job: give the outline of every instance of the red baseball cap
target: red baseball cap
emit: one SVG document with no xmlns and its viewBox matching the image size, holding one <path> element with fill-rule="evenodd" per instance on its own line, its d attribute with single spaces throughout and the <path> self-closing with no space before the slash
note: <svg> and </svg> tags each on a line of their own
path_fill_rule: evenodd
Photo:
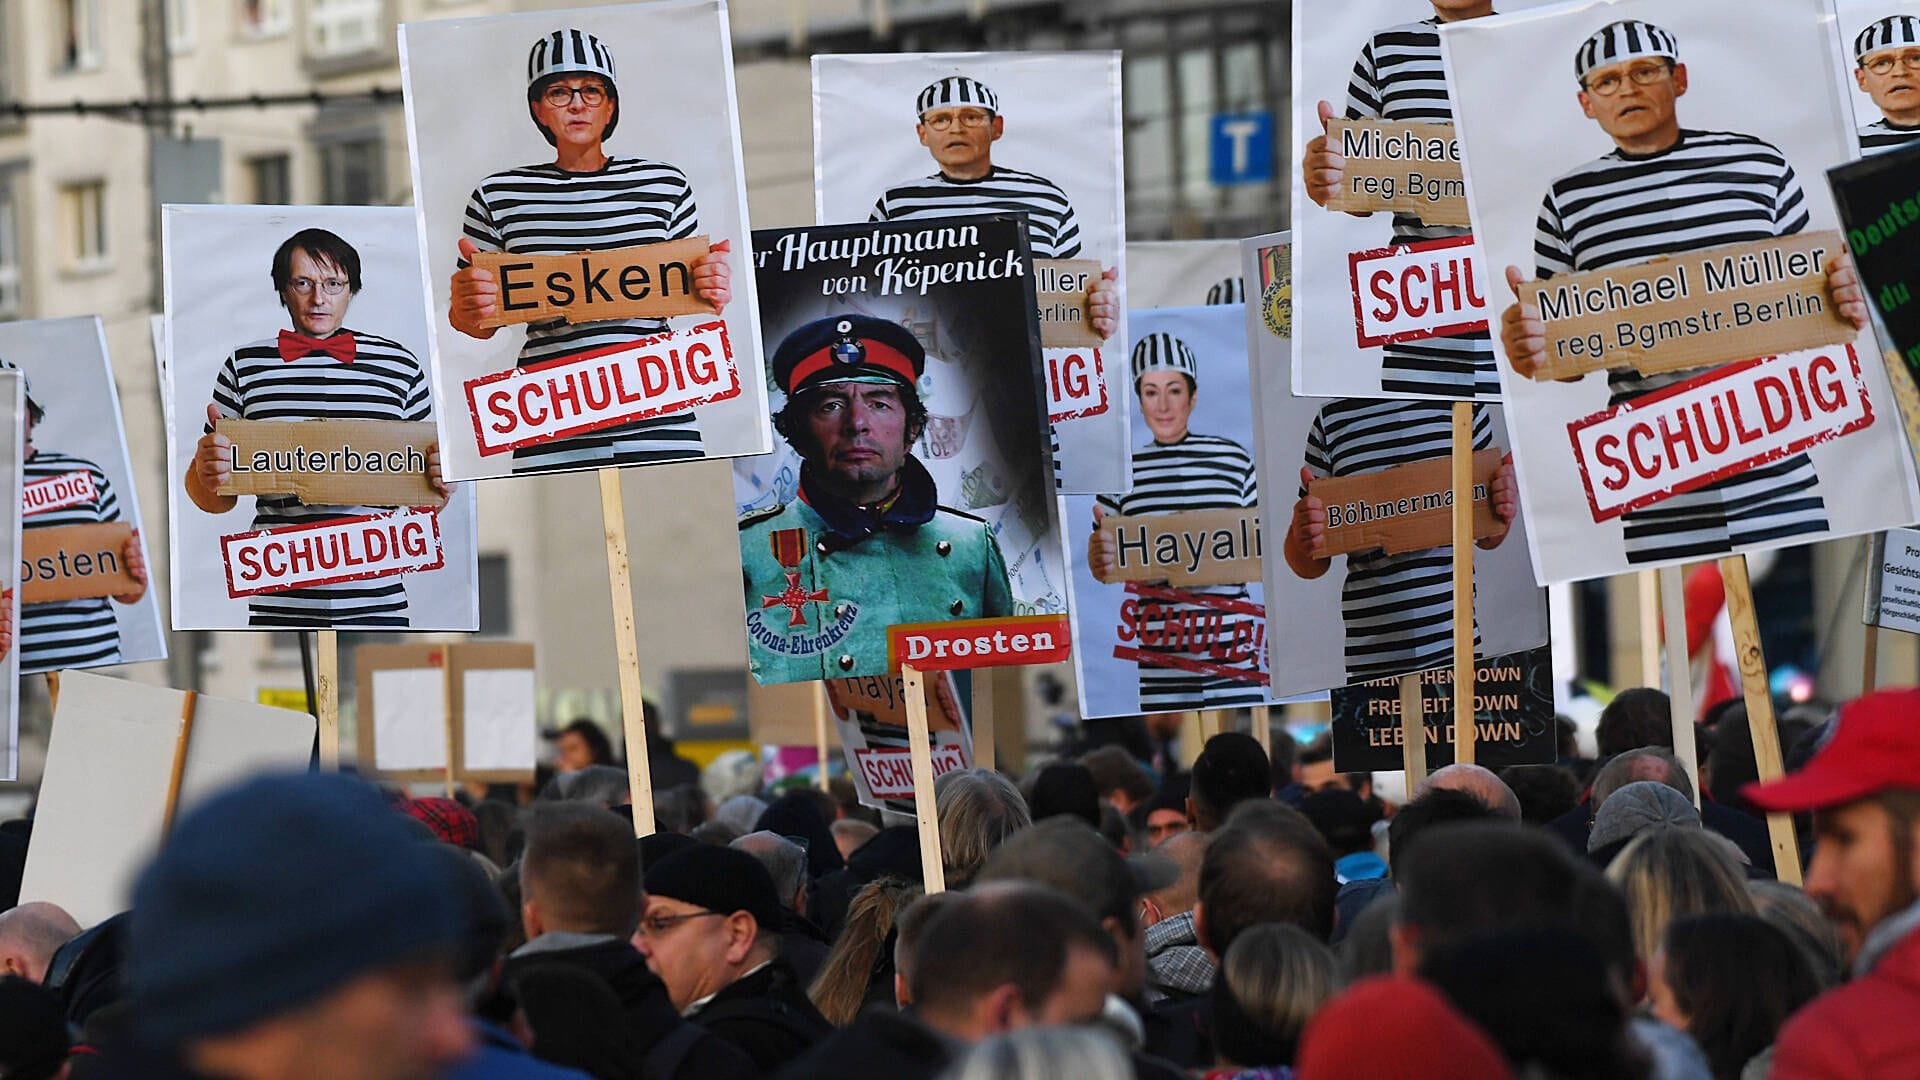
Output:
<svg viewBox="0 0 1920 1080">
<path fill-rule="evenodd" d="M 1747 784 L 1741 793 L 1755 805 L 1768 812 L 1794 812 L 1822 809 L 1848 803 L 1890 789 L 1920 789 L 1920 688 L 1875 691 L 1844 706 L 1827 744 L 1801 769 L 1774 782 Z"/>
</svg>

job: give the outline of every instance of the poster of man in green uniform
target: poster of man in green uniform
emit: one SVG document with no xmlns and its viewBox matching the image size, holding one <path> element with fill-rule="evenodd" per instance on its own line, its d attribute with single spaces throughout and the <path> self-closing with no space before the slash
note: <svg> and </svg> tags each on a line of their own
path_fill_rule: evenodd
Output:
<svg viewBox="0 0 1920 1080">
<path fill-rule="evenodd" d="M 974 216 L 915 222 L 826 227 L 756 234 L 764 322 L 777 345 L 768 357 L 780 449 L 773 455 L 738 462 L 735 481 L 750 669 L 761 684 L 879 675 L 888 672 L 888 629 L 900 625 L 1057 613 L 1065 609 L 1058 533 L 1044 488 L 1047 466 L 1027 249 L 1018 221 L 1010 216 Z"/>
</svg>

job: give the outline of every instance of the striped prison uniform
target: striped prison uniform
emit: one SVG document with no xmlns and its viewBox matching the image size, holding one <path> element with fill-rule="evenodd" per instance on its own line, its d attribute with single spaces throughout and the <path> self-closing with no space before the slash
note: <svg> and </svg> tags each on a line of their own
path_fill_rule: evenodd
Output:
<svg viewBox="0 0 1920 1080">
<path fill-rule="evenodd" d="M 22 675 L 69 669 L 121 663 L 119 630 L 112 603 L 106 596 L 19 605 L 19 671 Z M 124 520 L 115 490 L 100 467 L 85 458 L 37 449 L 22 464 L 23 486 L 77 472 L 90 473 L 95 495 L 92 500 L 24 515 L 21 522 L 23 530 L 117 522 Z"/>
</svg>

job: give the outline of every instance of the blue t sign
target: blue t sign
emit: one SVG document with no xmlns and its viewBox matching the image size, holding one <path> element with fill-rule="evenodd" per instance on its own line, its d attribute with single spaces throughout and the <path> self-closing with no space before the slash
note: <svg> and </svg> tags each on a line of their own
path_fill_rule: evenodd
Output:
<svg viewBox="0 0 1920 1080">
<path fill-rule="evenodd" d="M 1270 182 L 1274 177 L 1274 113 L 1264 112 L 1213 114 L 1210 124 L 1210 180 L 1217 185 L 1229 185 Z"/>
</svg>

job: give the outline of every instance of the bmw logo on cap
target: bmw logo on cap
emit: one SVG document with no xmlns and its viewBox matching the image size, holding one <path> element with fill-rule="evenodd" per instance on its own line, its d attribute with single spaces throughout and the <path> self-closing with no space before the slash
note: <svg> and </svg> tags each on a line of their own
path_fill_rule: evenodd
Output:
<svg viewBox="0 0 1920 1080">
<path fill-rule="evenodd" d="M 830 355 L 836 363 L 844 365 L 859 364 L 865 360 L 866 350 L 863 343 L 851 338 L 853 327 L 852 321 L 843 319 L 836 324 L 835 330 L 843 336 L 831 346 Z"/>
</svg>

